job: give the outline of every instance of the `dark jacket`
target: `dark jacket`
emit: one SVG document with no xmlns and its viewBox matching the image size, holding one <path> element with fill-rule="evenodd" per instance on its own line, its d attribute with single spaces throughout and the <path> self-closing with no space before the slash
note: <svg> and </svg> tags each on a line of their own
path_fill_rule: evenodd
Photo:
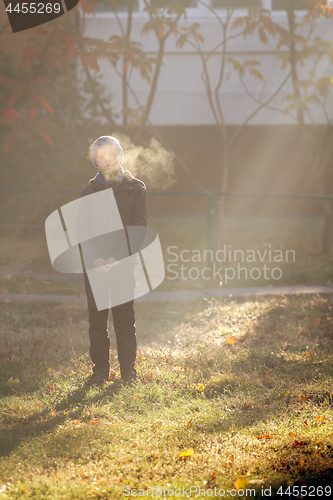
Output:
<svg viewBox="0 0 333 500">
<path fill-rule="evenodd" d="M 76 227 L 84 257 L 85 267 L 90 266 L 91 261 L 100 256 L 106 260 L 111 256 L 120 261 L 125 258 L 130 254 L 134 254 L 140 250 L 145 236 L 147 224 L 146 193 L 146 186 L 142 181 L 132 176 L 129 171 L 125 171 L 125 179 L 119 184 L 112 186 L 112 182 L 100 183 L 100 173 L 90 180 L 89 185 L 84 188 L 81 195 L 83 197 L 106 190 L 112 189 L 121 220 L 122 226 L 116 223 L 117 230 L 111 234 L 107 229 L 107 219 L 111 215 L 102 210 L 100 217 L 95 215 L 92 229 L 87 223 L 91 214 L 87 204 L 83 204 L 83 210 L 79 211 Z M 91 229 L 95 235 L 101 235 L 97 237 L 92 237 Z"/>
</svg>

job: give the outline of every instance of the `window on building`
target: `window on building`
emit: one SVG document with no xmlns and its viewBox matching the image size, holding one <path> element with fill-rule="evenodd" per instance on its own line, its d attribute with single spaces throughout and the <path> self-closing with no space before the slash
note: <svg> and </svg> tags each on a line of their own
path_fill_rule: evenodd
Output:
<svg viewBox="0 0 333 500">
<path fill-rule="evenodd" d="M 294 1 L 295 7 L 293 7 L 297 10 L 308 10 L 311 6 L 311 0 L 296 0 Z M 285 11 L 286 9 L 286 5 L 284 1 L 285 0 L 273 0 L 272 3 L 272 10 L 281 10 Z M 291 0 L 287 0 L 288 2 Z"/>
<path fill-rule="evenodd" d="M 158 7 L 164 7 L 169 4 L 170 5 L 182 5 L 183 7 L 190 8 L 195 8 L 199 5 L 198 4 L 197 0 L 151 0 L 152 4 Z"/>
<path fill-rule="evenodd" d="M 256 7 L 260 8 L 262 5 L 262 0 L 212 0 L 212 7 L 215 8 L 234 8 L 245 9 L 251 7 Z"/>
<path fill-rule="evenodd" d="M 110 0 L 99 0 L 97 4 L 94 8 L 96 12 L 113 12 L 113 10 L 112 5 Z M 129 4 L 129 0 L 113 0 L 113 2 L 116 7 L 117 12 L 126 12 L 128 9 Z M 138 12 L 138 0 L 133 0 L 133 10 L 134 12 Z"/>
</svg>

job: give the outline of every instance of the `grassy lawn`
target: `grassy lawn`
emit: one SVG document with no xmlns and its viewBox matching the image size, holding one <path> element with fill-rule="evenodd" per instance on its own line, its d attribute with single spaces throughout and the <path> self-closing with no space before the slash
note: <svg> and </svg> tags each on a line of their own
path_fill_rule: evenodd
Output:
<svg viewBox="0 0 333 500">
<path fill-rule="evenodd" d="M 333 297 L 314 295 L 288 297 L 282 296 L 270 298 L 202 300 L 198 302 L 136 303 L 138 349 L 137 368 L 140 380 L 136 387 L 121 387 L 112 323 L 110 319 L 112 380 L 98 388 L 83 389 L 84 380 L 91 372 L 88 350 L 88 316 L 85 303 L 67 304 L 40 302 L 11 302 L 2 304 L 0 319 L 0 455 L 0 498 L 69 499 L 93 499 L 136 498 L 144 489 L 160 487 L 154 495 L 169 498 L 186 498 L 192 485 L 191 495 L 226 498 L 231 489 L 233 498 L 289 498 L 299 490 L 314 498 L 329 498 L 329 485 L 333 485 Z"/>
<path fill-rule="evenodd" d="M 322 232 L 321 222 L 316 218 L 253 219 L 239 218 L 227 218 L 227 240 L 224 263 L 222 252 L 218 256 L 221 262 L 217 262 L 215 276 L 213 271 L 203 271 L 210 263 L 210 253 L 203 254 L 207 247 L 207 232 L 205 217 L 171 218 L 161 217 L 149 220 L 150 226 L 158 230 L 166 269 L 166 279 L 155 291 L 190 290 L 224 287 L 228 288 L 291 285 L 325 285 L 333 283 L 333 252 L 325 255 L 320 253 Z M 0 238 L 0 293 L 49 294 L 79 295 L 84 294 L 84 289 L 82 276 L 57 273 L 52 268 L 44 235 L 39 231 L 27 239 L 7 235 Z M 281 269 L 275 271 L 272 277 L 273 268 Z M 230 261 L 228 251 L 232 252 Z M 265 264 L 267 271 L 262 270 Z M 244 270 L 238 271 L 238 266 Z"/>
</svg>

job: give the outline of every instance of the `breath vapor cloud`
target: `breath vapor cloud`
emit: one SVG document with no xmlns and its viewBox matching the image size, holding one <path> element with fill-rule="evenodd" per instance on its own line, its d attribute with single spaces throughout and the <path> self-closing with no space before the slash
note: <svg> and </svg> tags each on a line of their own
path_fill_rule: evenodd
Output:
<svg viewBox="0 0 333 500">
<path fill-rule="evenodd" d="M 159 190 L 164 190 L 172 186 L 176 181 L 174 178 L 175 156 L 173 152 L 166 150 L 156 138 L 152 137 L 149 142 L 147 147 L 134 145 L 127 135 L 116 132 L 112 135 L 119 140 L 124 153 L 124 159 L 123 166 L 125 170 L 129 170 L 133 176 L 137 177 L 143 180 L 149 188 Z"/>
</svg>

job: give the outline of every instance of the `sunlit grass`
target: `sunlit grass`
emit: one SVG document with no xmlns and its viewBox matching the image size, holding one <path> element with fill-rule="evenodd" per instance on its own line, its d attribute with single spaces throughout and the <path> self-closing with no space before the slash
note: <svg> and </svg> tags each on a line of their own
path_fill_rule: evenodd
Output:
<svg viewBox="0 0 333 500">
<path fill-rule="evenodd" d="M 235 486 L 256 489 L 256 497 L 260 497 L 261 487 L 272 488 L 272 498 L 282 498 L 275 493 L 280 485 L 332 485 L 333 446 L 333 344 L 332 333 L 333 296 L 274 297 L 273 298 L 156 303 L 153 308 L 147 303 L 136 303 L 138 349 L 137 368 L 140 380 L 136 387 L 122 387 L 119 382 L 120 376 L 111 321 L 110 328 L 111 340 L 112 380 L 101 387 L 85 389 L 82 384 L 90 372 L 87 313 L 85 304 L 3 303 L 0 319 L 0 393 L 1 490 L 9 498 L 70 499 L 100 498 L 105 499 L 122 497 L 125 485 L 136 489 L 160 486 L 173 489 L 192 486 L 230 490 Z"/>
</svg>

